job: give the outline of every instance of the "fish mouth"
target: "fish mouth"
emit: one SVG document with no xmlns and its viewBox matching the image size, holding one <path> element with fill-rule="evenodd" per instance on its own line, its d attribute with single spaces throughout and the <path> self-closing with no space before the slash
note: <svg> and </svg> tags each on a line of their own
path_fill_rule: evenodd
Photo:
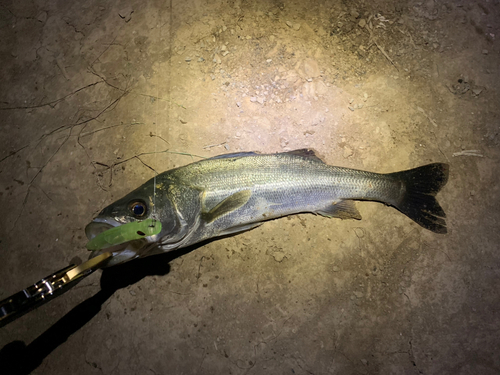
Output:
<svg viewBox="0 0 500 375">
<path fill-rule="evenodd" d="M 93 258 L 105 252 L 111 252 L 113 256 L 103 267 L 108 267 L 123 263 L 139 257 L 148 249 L 148 244 L 155 241 L 156 234 L 151 240 L 146 237 L 141 239 L 133 240 L 98 250 L 92 252 L 89 258 Z M 105 231 L 124 224 L 126 223 L 113 219 L 107 218 L 96 218 L 85 227 L 85 232 L 86 236 L 89 241 Z"/>
</svg>

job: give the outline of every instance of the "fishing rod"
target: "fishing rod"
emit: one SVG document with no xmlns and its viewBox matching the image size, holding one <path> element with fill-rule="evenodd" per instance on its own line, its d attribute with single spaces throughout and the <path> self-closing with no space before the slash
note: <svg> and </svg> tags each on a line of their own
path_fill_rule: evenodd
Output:
<svg viewBox="0 0 500 375">
<path fill-rule="evenodd" d="M 119 252 L 106 251 L 94 257 L 79 265 L 72 264 L 43 278 L 37 282 L 1 301 L 0 302 L 0 327 L 4 326 L 40 306 L 61 295 L 76 285 L 82 280 L 90 275 L 96 270 L 106 266 L 111 258 L 119 254 Z M 96 252 L 116 245 L 154 235 L 161 232 L 161 222 L 153 219 L 146 219 L 146 220 L 124 224 L 104 231 L 93 238 L 86 245 L 87 249 Z"/>
</svg>

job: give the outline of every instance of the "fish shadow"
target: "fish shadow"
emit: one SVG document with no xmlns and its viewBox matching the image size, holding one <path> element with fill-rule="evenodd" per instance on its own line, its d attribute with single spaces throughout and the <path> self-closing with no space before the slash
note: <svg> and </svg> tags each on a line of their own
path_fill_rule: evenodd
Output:
<svg viewBox="0 0 500 375">
<path fill-rule="evenodd" d="M 138 282 L 142 279 L 149 276 L 163 276 L 168 274 L 170 270 L 169 262 L 203 245 L 197 245 L 167 253 L 136 260 L 123 264 L 104 269 L 101 276 L 100 283 L 101 290 L 75 307 L 28 345 L 23 341 L 15 340 L 5 345 L 0 351 L 0 373 L 8 375 L 20 375 L 29 374 L 37 368 L 47 356 L 99 313 L 103 305 L 117 290 L 125 288 Z"/>
</svg>

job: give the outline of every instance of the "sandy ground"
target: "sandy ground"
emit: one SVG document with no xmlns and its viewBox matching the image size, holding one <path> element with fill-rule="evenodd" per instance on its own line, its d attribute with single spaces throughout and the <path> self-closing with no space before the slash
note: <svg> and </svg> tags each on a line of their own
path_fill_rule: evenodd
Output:
<svg viewBox="0 0 500 375">
<path fill-rule="evenodd" d="M 2 207 L 0 241 L 0 296 L 1 300 L 70 263 L 75 256 L 86 260 L 84 227 L 103 208 L 158 172 L 222 153 L 242 151 L 276 152 L 313 147 L 330 164 L 379 172 L 393 172 L 433 162 L 450 163 L 450 181 L 437 197 L 447 213 L 448 234 L 442 236 L 425 230 L 394 209 L 377 203 L 358 202 L 363 221 L 329 219 L 305 214 L 268 222 L 255 230 L 183 251 L 147 258 L 91 275 L 68 293 L 0 329 L 0 373 L 75 374 L 500 374 L 500 310 L 499 111 L 499 65 L 500 9 L 499 0 L 461 1 L 222 1 L 37 1 L 0 2 L 0 121 L 0 203 Z"/>
</svg>

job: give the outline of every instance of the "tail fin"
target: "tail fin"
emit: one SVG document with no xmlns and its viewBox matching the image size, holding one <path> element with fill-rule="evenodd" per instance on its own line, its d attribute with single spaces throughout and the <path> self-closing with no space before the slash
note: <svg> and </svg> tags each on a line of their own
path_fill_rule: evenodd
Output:
<svg viewBox="0 0 500 375">
<path fill-rule="evenodd" d="M 441 163 L 435 163 L 413 169 L 389 174 L 390 176 L 403 183 L 404 189 L 396 208 L 423 227 L 437 233 L 447 233 L 446 223 L 444 219 L 447 216 L 435 198 L 435 196 L 448 181 L 449 165 Z"/>
</svg>

